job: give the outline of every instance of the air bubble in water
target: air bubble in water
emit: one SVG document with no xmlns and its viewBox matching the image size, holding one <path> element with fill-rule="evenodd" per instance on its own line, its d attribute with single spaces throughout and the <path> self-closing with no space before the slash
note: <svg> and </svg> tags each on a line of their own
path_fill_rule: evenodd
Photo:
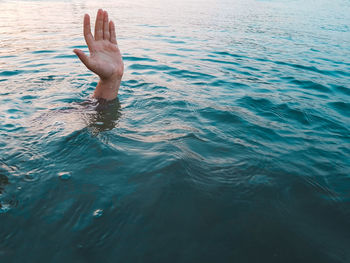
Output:
<svg viewBox="0 0 350 263">
<path fill-rule="evenodd" d="M 24 180 L 27 181 L 35 181 L 39 179 L 39 176 L 37 172 L 35 171 L 31 171 L 29 172 L 24 175 Z"/>
<path fill-rule="evenodd" d="M 1 202 L 0 205 L 0 214 L 3 213 L 5 213 L 9 211 L 11 207 L 10 208 L 10 204 L 4 203 Z"/>
<path fill-rule="evenodd" d="M 59 172 L 58 175 L 61 180 L 69 180 L 71 178 L 71 174 L 68 172 Z"/>
<path fill-rule="evenodd" d="M 102 216 L 103 212 L 103 210 L 102 209 L 98 209 L 93 212 L 93 216 L 97 218 Z"/>
</svg>

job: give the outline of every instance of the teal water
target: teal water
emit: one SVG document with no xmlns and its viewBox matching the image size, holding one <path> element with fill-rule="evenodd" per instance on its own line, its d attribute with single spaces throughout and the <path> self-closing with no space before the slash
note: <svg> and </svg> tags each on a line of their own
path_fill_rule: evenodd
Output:
<svg viewBox="0 0 350 263">
<path fill-rule="evenodd" d="M 0 1 L 0 262 L 326 262 L 350 262 L 350 2 L 345 0 L 325 1 L 182 0 L 98 1 L 43 1 Z M 72 52 L 74 48 L 86 49 L 82 34 L 82 17 L 85 12 L 95 15 L 97 8 L 107 9 L 117 25 L 118 40 L 125 64 L 125 73 L 117 102 L 102 104 L 89 98 L 98 79 L 85 69 Z"/>
</svg>

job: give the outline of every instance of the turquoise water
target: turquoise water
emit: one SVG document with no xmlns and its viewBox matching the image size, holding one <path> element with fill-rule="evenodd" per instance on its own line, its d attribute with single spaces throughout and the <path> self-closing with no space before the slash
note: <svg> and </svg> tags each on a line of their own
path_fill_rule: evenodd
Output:
<svg viewBox="0 0 350 263">
<path fill-rule="evenodd" d="M 255 1 L 251 0 L 187 1 L 152 0 L 132 1 L 115 1 L 55 1 L 0 1 L 0 262 L 308 262 L 350 262 L 350 2 L 345 0 L 325 1 Z M 86 49 L 82 34 L 82 17 L 85 12 L 95 15 L 97 8 L 107 9 L 117 25 L 118 40 L 125 64 L 125 72 L 118 100 L 104 105 L 89 98 L 98 79 L 84 68 L 72 52 L 74 48 Z"/>
</svg>

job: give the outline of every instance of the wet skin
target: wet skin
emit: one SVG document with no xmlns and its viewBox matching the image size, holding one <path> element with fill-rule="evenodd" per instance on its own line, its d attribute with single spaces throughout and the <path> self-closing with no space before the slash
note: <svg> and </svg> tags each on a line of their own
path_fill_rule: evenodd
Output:
<svg viewBox="0 0 350 263">
<path fill-rule="evenodd" d="M 117 42 L 114 22 L 109 20 L 107 11 L 99 9 L 96 17 L 94 37 L 91 32 L 90 16 L 85 13 L 83 27 L 84 37 L 91 56 L 87 56 L 82 50 L 74 49 L 73 51 L 87 68 L 99 76 L 100 79 L 92 97 L 99 99 L 112 100 L 117 97 L 120 85 L 124 70 L 124 66 L 121 54 Z"/>
</svg>

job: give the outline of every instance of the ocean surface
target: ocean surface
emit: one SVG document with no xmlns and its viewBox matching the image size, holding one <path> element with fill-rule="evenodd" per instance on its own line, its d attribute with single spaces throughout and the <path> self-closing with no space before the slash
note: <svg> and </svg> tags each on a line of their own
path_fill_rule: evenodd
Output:
<svg viewBox="0 0 350 263">
<path fill-rule="evenodd" d="M 185 0 L 44 1 L 16 1 L 0 0 L 0 263 L 35 262 L 66 263 L 107 262 L 195 262 L 284 263 L 288 262 L 327 263 L 350 262 L 350 2 L 346 0 L 270 0 Z M 109 103 L 100 103 L 90 98 L 98 79 L 82 65 L 72 51 L 75 47 L 87 51 L 82 33 L 83 13 L 90 13 L 93 22 L 98 8 L 105 8 L 116 23 L 118 41 L 125 63 L 125 72 L 118 99 Z"/>
</svg>

